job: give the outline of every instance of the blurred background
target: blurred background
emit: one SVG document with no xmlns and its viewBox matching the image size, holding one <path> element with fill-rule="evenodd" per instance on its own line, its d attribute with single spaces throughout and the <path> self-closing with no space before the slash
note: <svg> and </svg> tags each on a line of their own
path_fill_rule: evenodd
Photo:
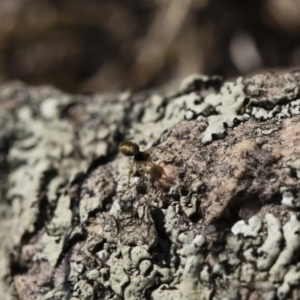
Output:
<svg viewBox="0 0 300 300">
<path fill-rule="evenodd" d="M 74 93 L 102 92 L 129 89 L 139 89 L 162 85 L 170 81 L 179 80 L 192 73 L 218 74 L 230 77 L 278 68 L 297 69 L 300 65 L 300 0 L 141 0 L 137 1 L 123 0 L 0 0 L 0 83 L 9 80 L 21 80 L 30 84 L 51 84 L 65 91 Z"/>
</svg>

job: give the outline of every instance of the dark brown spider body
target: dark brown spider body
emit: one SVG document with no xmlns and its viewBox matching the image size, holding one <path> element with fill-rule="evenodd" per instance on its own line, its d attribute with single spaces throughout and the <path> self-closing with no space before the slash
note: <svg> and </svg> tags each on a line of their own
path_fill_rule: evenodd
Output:
<svg viewBox="0 0 300 300">
<path fill-rule="evenodd" d="M 144 151 L 140 151 L 139 146 L 135 143 L 130 141 L 126 141 L 121 144 L 119 148 L 121 153 L 126 156 L 133 156 L 133 163 L 129 171 L 128 178 L 128 187 L 130 184 L 130 178 L 132 174 L 135 165 L 137 169 L 143 178 L 147 174 L 153 182 L 158 182 L 162 185 L 161 181 L 164 177 L 164 181 L 169 184 L 173 182 L 166 174 L 163 168 L 152 161 L 151 154 L 155 149 L 159 149 L 163 151 L 171 152 L 163 148 L 159 147 L 153 147 L 149 149 Z"/>
<path fill-rule="evenodd" d="M 134 156 L 134 160 L 137 162 L 147 162 L 150 158 L 150 154 L 146 152 L 142 152 L 140 151 Z"/>
</svg>

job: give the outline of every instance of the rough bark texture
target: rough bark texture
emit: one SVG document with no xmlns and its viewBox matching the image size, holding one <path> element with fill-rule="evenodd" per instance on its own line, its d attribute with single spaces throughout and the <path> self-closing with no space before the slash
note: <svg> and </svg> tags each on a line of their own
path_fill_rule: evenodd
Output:
<svg viewBox="0 0 300 300">
<path fill-rule="evenodd" d="M 1 224 L 0 267 L 2 299 L 127 299 L 296 299 L 300 298 L 300 236 L 300 222 L 299 218 L 300 199 L 300 73 L 295 72 L 281 76 L 266 74 L 224 83 L 220 77 L 192 76 L 183 81 L 177 90 L 168 92 L 112 95 L 74 96 L 64 94 L 50 87 L 29 87 L 19 83 L 9 83 L 0 87 L 0 110 Z M 158 145 L 171 152 L 157 148 L 151 155 L 153 162 L 162 168 L 170 180 L 164 181 L 146 164 L 147 175 L 135 170 L 128 188 L 127 183 L 130 160 L 118 153 L 118 146 L 122 140 L 134 140 L 143 150 Z"/>
</svg>

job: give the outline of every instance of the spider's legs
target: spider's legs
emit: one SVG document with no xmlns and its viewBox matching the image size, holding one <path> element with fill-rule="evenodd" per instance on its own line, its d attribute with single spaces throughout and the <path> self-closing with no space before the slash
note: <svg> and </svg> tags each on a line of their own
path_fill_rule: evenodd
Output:
<svg viewBox="0 0 300 300">
<path fill-rule="evenodd" d="M 153 146 L 155 147 L 151 147 L 150 149 L 143 151 L 148 153 L 150 154 L 154 151 L 158 149 L 162 151 L 167 152 L 173 155 L 175 154 L 173 153 L 167 149 L 163 147 L 157 146 Z"/>
<path fill-rule="evenodd" d="M 145 178 L 145 174 L 149 173 L 148 172 L 147 168 L 145 167 L 143 163 L 137 163 L 137 166 L 139 173 L 143 179 Z"/>
<path fill-rule="evenodd" d="M 133 161 L 128 173 L 128 189 L 130 185 L 130 179 L 132 175 L 134 166 L 135 165 L 135 161 Z"/>
<path fill-rule="evenodd" d="M 170 153 L 170 154 L 174 155 L 174 153 L 163 147 L 157 146 L 156 147 L 156 148 L 162 151 L 164 151 Z"/>
<path fill-rule="evenodd" d="M 157 178 L 158 182 L 160 180 L 162 176 L 164 176 L 166 181 L 170 183 L 173 183 L 173 180 L 165 173 L 164 168 L 152 162 L 149 162 L 150 166 L 151 164 L 151 169 L 150 176 L 152 172 L 152 176 Z"/>
</svg>

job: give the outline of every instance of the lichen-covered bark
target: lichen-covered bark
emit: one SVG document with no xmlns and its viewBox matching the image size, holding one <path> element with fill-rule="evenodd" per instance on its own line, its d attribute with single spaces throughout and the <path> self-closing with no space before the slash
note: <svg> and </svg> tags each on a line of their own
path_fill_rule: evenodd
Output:
<svg viewBox="0 0 300 300">
<path fill-rule="evenodd" d="M 50 87 L 28 87 L 18 82 L 0 86 L 0 135 L 1 201 L 0 288 L 5 299 L 169 299 L 298 299 L 300 294 L 299 277 L 300 223 L 298 212 L 300 205 L 300 73 L 294 72 L 281 76 L 266 74 L 224 83 L 220 77 L 192 76 L 186 79 L 177 90 L 169 92 L 86 96 L 66 95 Z M 161 151 L 159 147 L 151 155 L 154 163 L 162 167 L 170 183 L 162 184 L 154 177 L 134 172 L 129 188 L 127 183 L 130 160 L 117 152 L 121 141 L 130 139 L 139 144 L 142 150 L 158 145 L 169 151 Z"/>
</svg>

